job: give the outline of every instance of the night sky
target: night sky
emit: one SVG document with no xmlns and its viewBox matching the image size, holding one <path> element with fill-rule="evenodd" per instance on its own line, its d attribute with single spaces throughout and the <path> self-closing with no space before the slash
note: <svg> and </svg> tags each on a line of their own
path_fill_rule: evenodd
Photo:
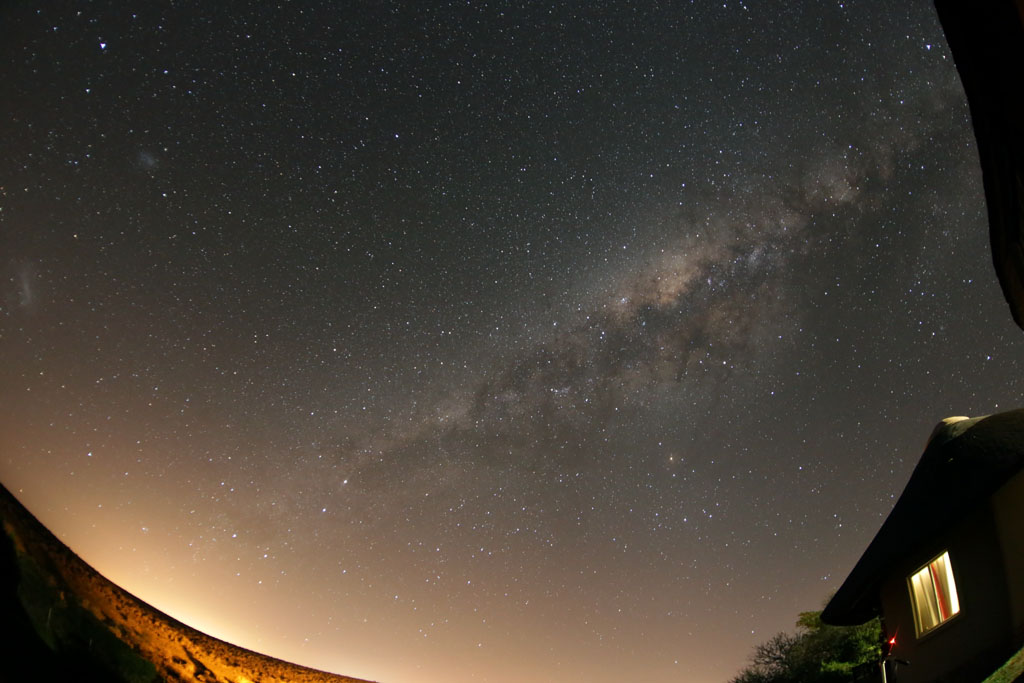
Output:
<svg viewBox="0 0 1024 683">
<path fill-rule="evenodd" d="M 290 661 L 387 683 L 725 681 L 743 666 L 752 647 L 824 603 L 845 577 L 899 495 L 934 423 L 949 415 L 979 415 L 1020 406 L 1022 337 L 1006 310 L 990 262 L 980 170 L 961 84 L 930 2 L 409 2 L 4 3 L 0 27 L 0 479 L 54 532 L 107 577 L 174 617 L 220 638 Z"/>
</svg>

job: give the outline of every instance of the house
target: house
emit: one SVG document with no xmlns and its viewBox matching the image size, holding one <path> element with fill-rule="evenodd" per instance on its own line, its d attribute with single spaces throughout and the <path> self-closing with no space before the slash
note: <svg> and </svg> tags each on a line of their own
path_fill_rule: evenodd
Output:
<svg viewBox="0 0 1024 683">
<path fill-rule="evenodd" d="M 1024 409 L 980 418 L 948 418 L 936 427 L 918 464 L 888 518 L 821 615 L 824 622 L 836 625 L 856 625 L 881 615 L 886 640 L 892 639 L 890 659 L 907 661 L 894 677 L 894 661 L 888 662 L 888 683 L 982 681 L 1024 645 Z"/>
</svg>

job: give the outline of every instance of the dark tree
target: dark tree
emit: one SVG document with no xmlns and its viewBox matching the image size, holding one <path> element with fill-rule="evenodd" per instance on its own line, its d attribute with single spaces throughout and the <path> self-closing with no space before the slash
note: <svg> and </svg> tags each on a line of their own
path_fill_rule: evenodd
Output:
<svg viewBox="0 0 1024 683">
<path fill-rule="evenodd" d="M 820 618 L 820 612 L 804 612 L 799 615 L 796 634 L 779 633 L 755 648 L 749 664 L 730 683 L 847 683 L 851 681 L 854 667 L 867 662 L 877 661 L 881 654 L 879 645 L 881 630 L 877 619 L 856 627 L 841 627 L 824 624 Z"/>
</svg>

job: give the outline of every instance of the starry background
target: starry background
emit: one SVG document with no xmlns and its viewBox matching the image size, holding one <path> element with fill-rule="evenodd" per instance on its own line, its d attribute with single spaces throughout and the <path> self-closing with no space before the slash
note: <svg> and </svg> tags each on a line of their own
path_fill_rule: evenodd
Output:
<svg viewBox="0 0 1024 683">
<path fill-rule="evenodd" d="M 190 625 L 243 646 L 303 664 L 389 683 L 544 681 L 725 681 L 743 665 L 752 647 L 822 604 L 842 581 L 898 496 L 934 423 L 951 414 L 977 415 L 1020 406 L 1020 343 L 990 267 L 980 172 L 960 83 L 930 2 L 761 3 L 577 2 L 7 3 L 0 11 L 0 358 L 0 480 L 81 556 L 114 581 Z"/>
</svg>

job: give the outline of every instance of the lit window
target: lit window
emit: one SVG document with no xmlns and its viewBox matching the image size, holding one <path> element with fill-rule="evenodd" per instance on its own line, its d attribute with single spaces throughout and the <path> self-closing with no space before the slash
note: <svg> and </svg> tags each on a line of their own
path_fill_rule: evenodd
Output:
<svg viewBox="0 0 1024 683">
<path fill-rule="evenodd" d="M 918 635 L 928 632 L 956 615 L 959 611 L 959 604 L 955 582 L 948 552 L 944 552 L 934 559 L 908 579 L 914 611 L 916 630 Z"/>
</svg>

